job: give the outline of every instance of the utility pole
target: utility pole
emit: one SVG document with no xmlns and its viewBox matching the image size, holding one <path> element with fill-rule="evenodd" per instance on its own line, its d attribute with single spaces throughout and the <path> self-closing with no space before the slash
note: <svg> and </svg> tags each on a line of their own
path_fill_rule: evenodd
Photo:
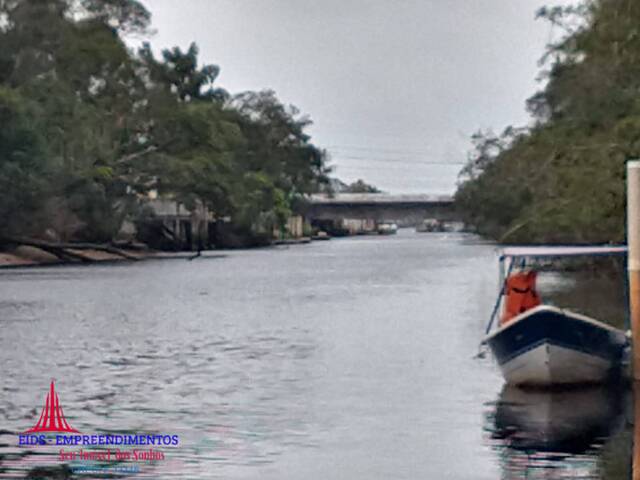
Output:
<svg viewBox="0 0 640 480">
<path fill-rule="evenodd" d="M 636 160 L 627 162 L 627 242 L 628 252 L 627 261 L 629 292 L 629 308 L 632 342 L 632 365 L 634 400 L 634 430 L 633 453 L 633 480 L 640 480 L 640 161 Z"/>
</svg>

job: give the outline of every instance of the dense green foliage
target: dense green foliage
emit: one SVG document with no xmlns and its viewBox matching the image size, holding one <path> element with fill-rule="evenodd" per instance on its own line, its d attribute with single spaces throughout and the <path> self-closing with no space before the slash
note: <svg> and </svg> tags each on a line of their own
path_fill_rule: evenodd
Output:
<svg viewBox="0 0 640 480">
<path fill-rule="evenodd" d="M 323 152 L 313 145 L 305 131 L 310 122 L 293 107 L 284 106 L 271 91 L 231 94 L 214 85 L 220 69 L 214 65 L 199 65 L 197 45 L 193 44 L 185 51 L 174 47 L 156 58 L 148 45 L 133 53 L 122 39 L 131 32 L 143 32 L 149 27 L 150 13 L 136 0 L 0 0 L 0 215 L 0 235 L 46 235 L 65 239 L 110 240 L 117 234 L 124 220 L 140 216 L 151 191 L 178 201 L 190 209 L 199 205 L 208 207 L 219 218 L 228 218 L 247 232 L 268 232 L 284 223 L 301 196 L 315 190 L 327 178 Z"/>
<path fill-rule="evenodd" d="M 562 40 L 549 46 L 544 58 L 546 83 L 543 89 L 530 98 L 528 106 L 533 118 L 532 125 L 525 128 L 509 128 L 500 136 L 480 132 L 474 138 L 475 150 L 462 174 L 462 180 L 456 195 L 456 201 L 467 223 L 476 227 L 480 233 L 505 242 L 568 242 L 575 243 L 624 241 L 625 191 L 625 160 L 640 157 L 640 3 L 636 0 L 592 0 L 570 8 L 543 8 L 538 14 L 565 31 Z"/>
</svg>

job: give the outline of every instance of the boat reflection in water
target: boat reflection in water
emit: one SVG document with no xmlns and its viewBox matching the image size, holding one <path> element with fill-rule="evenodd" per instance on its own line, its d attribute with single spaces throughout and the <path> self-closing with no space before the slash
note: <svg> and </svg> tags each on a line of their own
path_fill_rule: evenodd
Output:
<svg viewBox="0 0 640 480">
<path fill-rule="evenodd" d="M 505 386 L 492 410 L 487 412 L 485 426 L 488 439 L 494 451 L 498 453 L 504 479 L 563 479 L 570 478 L 593 479 L 630 479 L 631 445 L 631 393 L 619 388 L 597 387 L 559 391 L 534 391 Z"/>
</svg>

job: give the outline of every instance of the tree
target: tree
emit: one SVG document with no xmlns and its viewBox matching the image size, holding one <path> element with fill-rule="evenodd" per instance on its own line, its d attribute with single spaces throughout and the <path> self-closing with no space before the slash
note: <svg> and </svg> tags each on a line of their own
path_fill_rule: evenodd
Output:
<svg viewBox="0 0 640 480">
<path fill-rule="evenodd" d="M 503 136 L 477 137 L 476 149 L 462 174 L 455 201 L 468 222 L 476 226 L 479 232 L 503 241 L 516 242 L 564 242 L 579 243 L 624 241 L 624 165 L 626 160 L 640 155 L 640 104 L 637 93 L 640 89 L 640 3 L 627 0 L 592 0 L 575 7 L 540 10 L 540 16 L 564 29 L 565 35 L 560 41 L 549 46 L 543 59 L 547 66 L 547 84 L 529 99 L 528 106 L 535 122 L 531 128 L 508 130 Z"/>
<path fill-rule="evenodd" d="M 35 231 L 38 227 L 38 214 L 42 209 L 47 186 L 43 180 L 50 170 L 46 162 L 46 154 L 43 141 L 35 125 L 30 122 L 27 101 L 18 94 L 0 86 L 0 124 L 4 126 L 0 130 L 0 218 L 4 219 L 0 224 L 0 234 L 5 236 Z"/>
<path fill-rule="evenodd" d="M 199 49 L 195 43 L 191 43 L 187 51 L 183 52 L 179 47 L 162 50 L 163 62 L 156 62 L 150 46 L 147 42 L 138 53 L 153 71 L 155 79 L 164 85 L 182 101 L 202 100 L 225 101 L 228 97 L 228 93 L 223 89 L 214 87 L 214 83 L 219 74 L 220 70 L 217 65 L 208 65 L 198 66 L 198 55 Z"/>
<path fill-rule="evenodd" d="M 233 201 L 242 213 L 238 216 L 245 225 L 253 217 L 258 229 L 265 230 L 282 227 L 291 208 L 302 203 L 298 200 L 317 188 L 318 183 L 326 182 L 327 169 L 324 164 L 325 154 L 311 143 L 305 130 L 311 123 L 307 117 L 300 116 L 298 109 L 292 106 L 285 106 L 278 100 L 273 91 L 245 92 L 232 98 L 227 106 L 237 112 L 237 119 L 246 142 L 246 147 L 240 154 L 235 164 L 236 175 L 248 181 L 237 182 Z M 252 216 L 246 213 L 253 212 Z"/>
<path fill-rule="evenodd" d="M 158 60 L 147 43 L 134 55 L 123 42 L 123 35 L 147 29 L 150 15 L 137 0 L 0 0 L 0 85 L 9 109 L 7 115 L 25 128 L 11 134 L 25 142 L 24 149 L 33 149 L 32 162 L 42 162 L 42 168 L 25 169 L 14 154 L 5 153 L 8 171 L 32 172 L 23 181 L 34 183 L 24 192 L 38 191 L 39 207 L 33 202 L 32 211 L 55 210 L 55 215 L 40 215 L 39 234 L 52 227 L 63 238 L 108 241 L 116 235 L 124 219 L 137 215 L 151 189 L 192 209 L 206 207 L 219 218 L 229 218 L 247 232 L 266 232 L 285 222 L 299 199 L 325 180 L 324 153 L 312 144 L 304 130 L 311 122 L 298 114 L 296 108 L 282 105 L 272 92 L 246 93 L 233 97 L 215 84 L 220 68 L 199 63 L 197 46 L 192 43 L 186 51 L 176 47 L 164 51 Z M 27 224 L 20 210 L 9 209 L 12 225 Z M 8 203 L 27 202 L 18 191 L 8 189 Z M 69 222 L 53 221 L 54 217 L 73 218 Z"/>
<path fill-rule="evenodd" d="M 368 184 L 361 179 L 356 180 L 358 181 L 353 182 L 346 187 L 345 190 L 346 193 L 381 193 L 381 191 L 376 187 L 372 185 Z"/>
<path fill-rule="evenodd" d="M 136 76 L 135 63 L 118 34 L 118 28 L 136 28 L 144 26 L 146 14 L 132 1 L 76 2 L 57 0 L 16 0 L 4 2 L 1 7 L 6 16 L 8 26 L 0 35 L 3 45 L 2 62 L 7 68 L 3 72 L 2 83 L 32 100 L 39 108 L 33 110 L 32 121 L 40 126 L 52 169 L 49 177 L 41 180 L 50 184 L 49 195 L 60 208 L 68 208 L 81 219 L 81 228 L 74 227 L 74 232 L 58 232 L 64 236 L 73 235 L 87 239 L 109 239 L 117 232 L 131 202 L 135 187 L 141 178 L 140 170 L 119 160 L 141 148 L 137 131 L 141 119 L 135 113 L 135 101 L 143 97 L 144 85 Z"/>
</svg>

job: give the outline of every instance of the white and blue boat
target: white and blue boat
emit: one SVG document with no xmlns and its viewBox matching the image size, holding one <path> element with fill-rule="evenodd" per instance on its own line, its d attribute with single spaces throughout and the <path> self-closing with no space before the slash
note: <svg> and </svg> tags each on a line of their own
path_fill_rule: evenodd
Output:
<svg viewBox="0 0 640 480">
<path fill-rule="evenodd" d="M 514 247 L 504 249 L 500 258 L 501 270 L 501 291 L 489 323 L 483 343 L 489 346 L 507 383 L 514 385 L 543 387 L 557 385 L 602 383 L 619 373 L 628 341 L 624 331 L 587 316 L 540 302 L 532 284 L 531 290 L 514 288 L 515 294 L 535 299 L 521 302 L 524 306 L 518 310 L 518 306 L 507 305 L 510 301 L 509 280 L 521 272 L 531 272 L 531 264 L 565 257 L 607 255 L 626 255 L 627 248 L 623 246 L 535 247 Z M 510 317 L 505 311 L 511 307 Z"/>
</svg>

